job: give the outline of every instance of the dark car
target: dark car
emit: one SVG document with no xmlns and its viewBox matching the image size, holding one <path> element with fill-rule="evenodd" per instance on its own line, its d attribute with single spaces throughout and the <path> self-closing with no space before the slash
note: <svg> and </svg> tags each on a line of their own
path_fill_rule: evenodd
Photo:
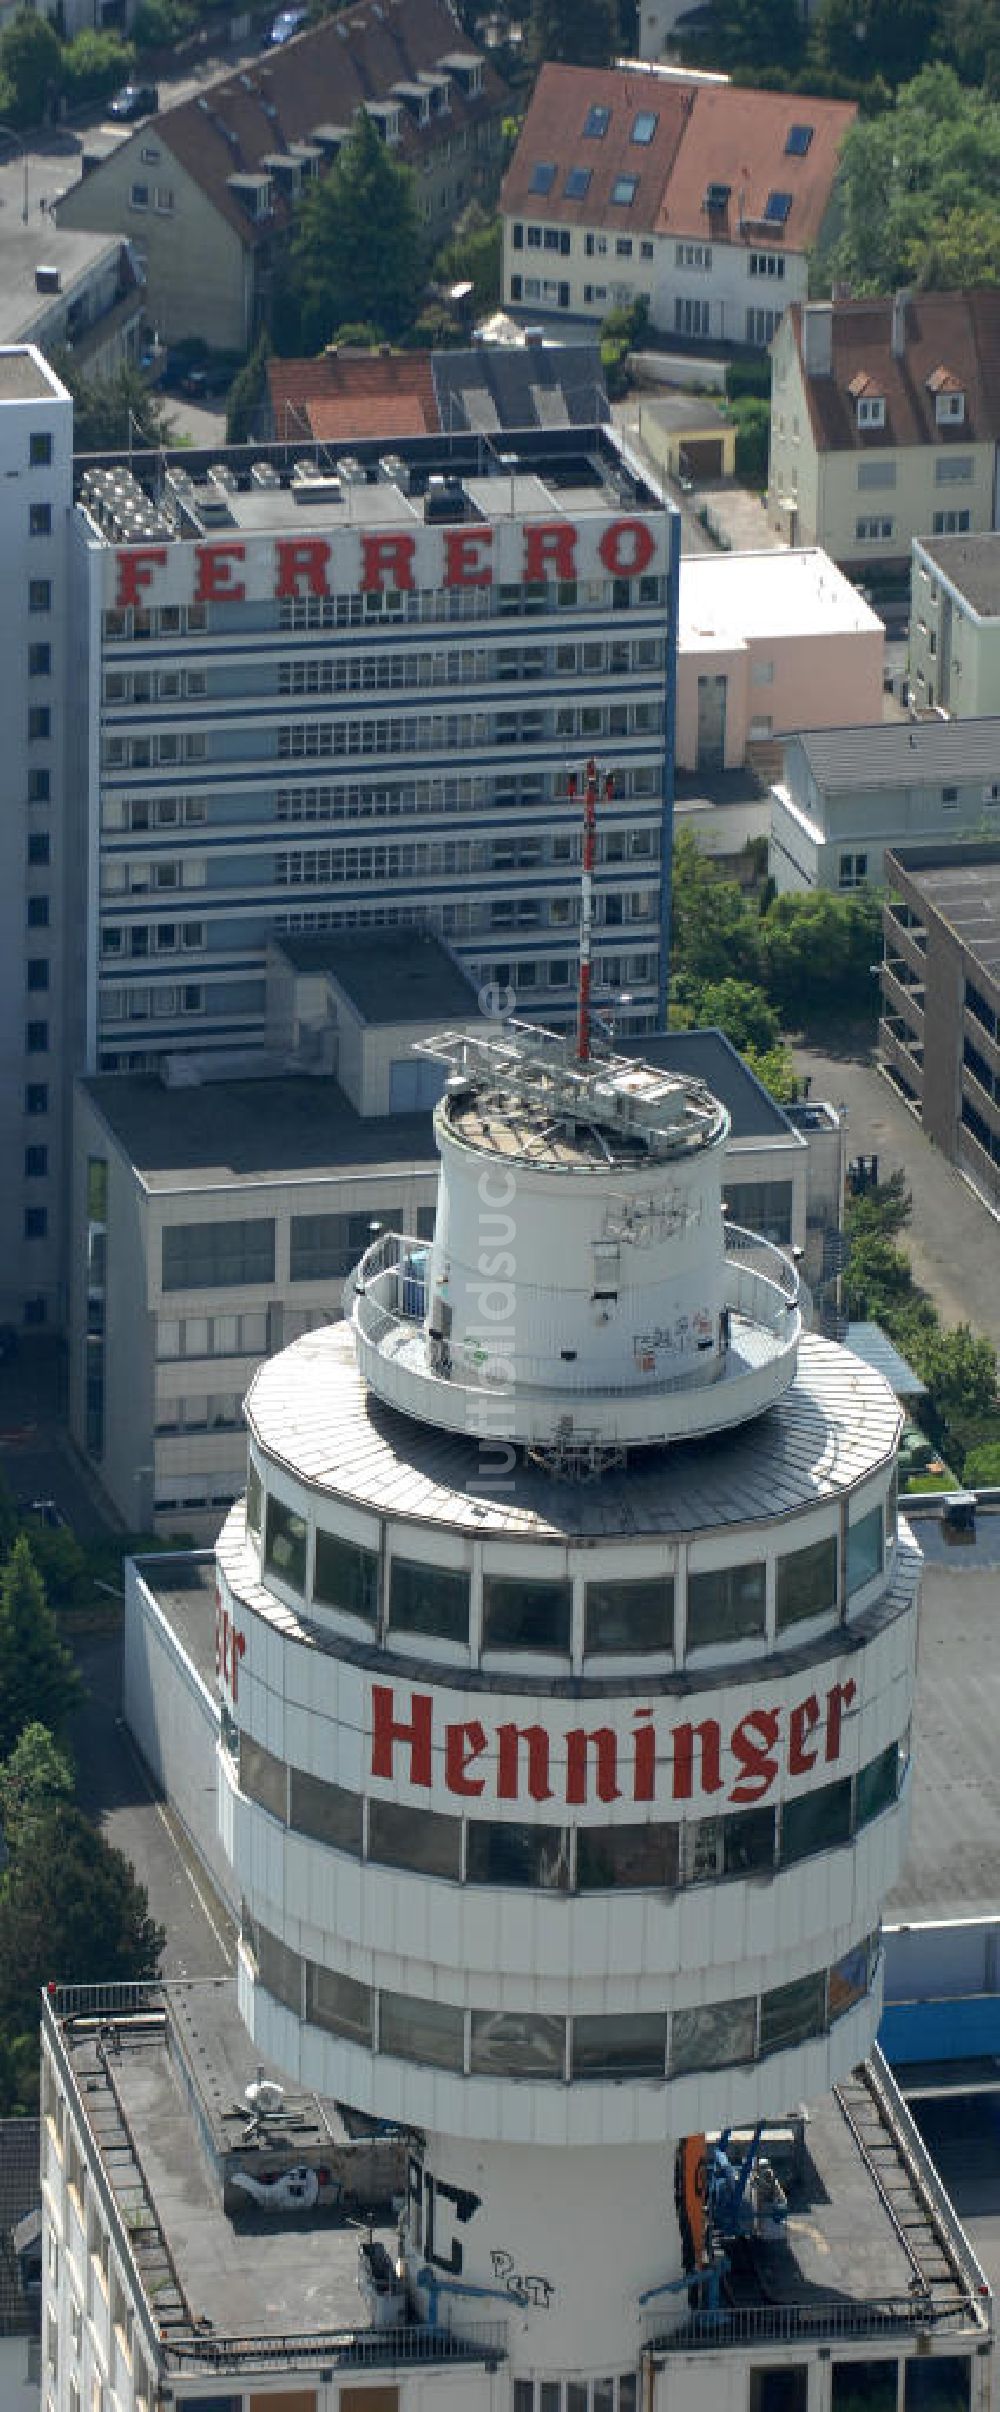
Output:
<svg viewBox="0 0 1000 2412">
<path fill-rule="evenodd" d="M 281 10 L 272 22 L 265 40 L 265 47 L 281 47 L 303 28 L 308 20 L 308 8 L 303 6 L 289 6 Z"/>
<path fill-rule="evenodd" d="M 132 122 L 156 113 L 159 105 L 158 88 L 151 84 L 128 83 L 114 95 L 109 105 L 109 116 L 118 122 Z"/>
</svg>

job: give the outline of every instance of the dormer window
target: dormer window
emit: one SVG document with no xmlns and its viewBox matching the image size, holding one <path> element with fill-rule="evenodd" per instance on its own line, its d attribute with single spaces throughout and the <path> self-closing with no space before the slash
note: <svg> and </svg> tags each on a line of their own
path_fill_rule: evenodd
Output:
<svg viewBox="0 0 1000 2412">
<path fill-rule="evenodd" d="M 863 395 L 857 398 L 857 423 L 859 428 L 866 429 L 882 428 L 885 424 L 885 401 L 883 397 L 875 395 Z"/>
<path fill-rule="evenodd" d="M 965 391 L 955 373 L 942 363 L 933 370 L 927 381 L 928 390 L 934 398 L 936 423 L 940 425 L 962 425 L 965 419 Z"/>
</svg>

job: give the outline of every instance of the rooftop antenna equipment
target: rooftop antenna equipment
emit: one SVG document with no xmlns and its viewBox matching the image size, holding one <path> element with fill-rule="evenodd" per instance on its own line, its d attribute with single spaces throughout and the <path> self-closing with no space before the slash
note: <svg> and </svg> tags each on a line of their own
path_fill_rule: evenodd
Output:
<svg viewBox="0 0 1000 2412">
<path fill-rule="evenodd" d="M 596 852 L 596 824 L 599 774 L 596 759 L 591 756 L 586 765 L 584 779 L 584 828 L 582 862 L 580 944 L 577 1032 L 577 1058 L 583 1064 L 590 1059 L 591 950 L 593 910 L 593 874 Z M 614 776 L 608 772 L 603 779 L 603 791 L 606 801 L 614 796 Z M 571 773 L 568 779 L 568 796 L 575 800 L 579 791 L 578 775 Z"/>
</svg>

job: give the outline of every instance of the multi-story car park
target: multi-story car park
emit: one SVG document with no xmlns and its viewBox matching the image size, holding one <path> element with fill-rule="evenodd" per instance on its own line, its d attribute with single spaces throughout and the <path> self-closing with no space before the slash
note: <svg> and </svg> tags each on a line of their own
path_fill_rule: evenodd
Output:
<svg viewBox="0 0 1000 2412">
<path fill-rule="evenodd" d="M 435 1120 L 442 1170 L 433 1241 L 383 1233 L 352 1276 L 348 1327 L 306 1335 L 258 1373 L 247 1400 L 248 1486 L 220 1536 L 214 1569 L 150 1562 L 129 1581 L 161 1587 L 200 1742 L 214 1685 L 219 1856 L 241 1907 L 237 1986 L 51 1988 L 43 2008 L 44 2381 L 54 2412 L 112 2391 L 122 2412 L 168 2402 L 239 2412 L 738 2412 L 988 2412 L 993 2367 L 988 2286 L 873 2042 L 882 2002 L 881 1904 L 899 1869 L 907 1820 L 919 1554 L 895 1507 L 899 1407 L 883 1377 L 805 1329 L 789 1260 L 721 1216 L 727 1114 L 702 1083 L 511 1026 L 433 1042 L 449 1073 Z"/>
<path fill-rule="evenodd" d="M 265 949 L 271 935 L 417 923 L 442 932 L 475 985 L 492 983 L 550 1019 L 568 1008 L 577 943 L 579 815 L 567 775 L 596 750 L 615 784 L 602 809 L 595 900 L 596 981 L 612 996 L 628 993 L 631 1028 L 653 1024 L 664 989 L 667 893 L 660 876 L 670 837 L 678 520 L 608 428 L 410 439 L 389 459 L 372 444 L 341 456 L 317 446 L 102 462 L 81 471 L 73 526 L 81 785 L 92 792 L 91 910 L 99 938 L 89 978 L 86 1059 L 93 1070 L 147 1069 L 169 1052 L 254 1046 L 265 1029 Z"/>
</svg>

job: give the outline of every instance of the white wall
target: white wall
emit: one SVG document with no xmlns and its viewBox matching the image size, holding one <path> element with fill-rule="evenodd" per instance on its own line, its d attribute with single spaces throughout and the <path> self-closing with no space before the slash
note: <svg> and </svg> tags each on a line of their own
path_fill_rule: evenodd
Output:
<svg viewBox="0 0 1000 2412">
<path fill-rule="evenodd" d="M 123 1666 L 123 1709 L 127 1726 L 152 1777 L 181 1820 L 216 1887 L 233 1908 L 239 1909 L 232 1893 L 232 1868 L 222 1849 L 218 1830 L 217 1747 L 220 1720 L 218 1701 L 202 1681 L 133 1562 L 127 1560 Z"/>
</svg>

